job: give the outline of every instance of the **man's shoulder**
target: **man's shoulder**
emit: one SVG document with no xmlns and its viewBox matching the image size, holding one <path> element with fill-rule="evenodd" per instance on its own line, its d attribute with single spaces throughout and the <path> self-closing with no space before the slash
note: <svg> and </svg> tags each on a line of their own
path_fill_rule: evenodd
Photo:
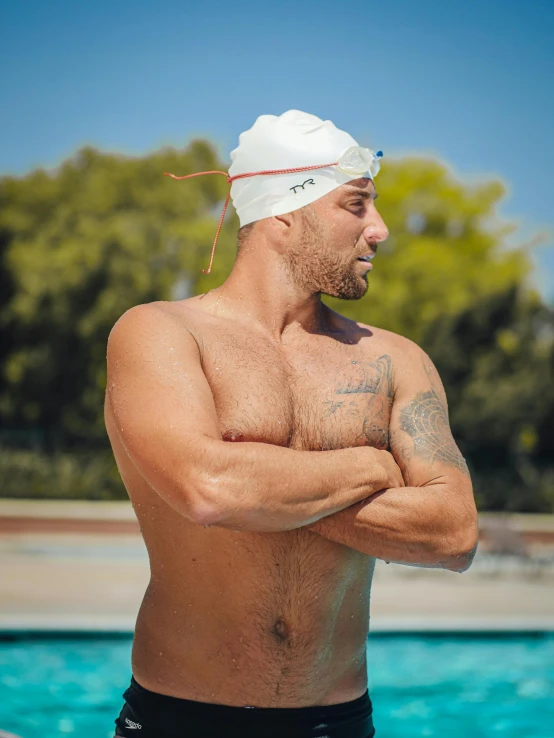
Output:
<svg viewBox="0 0 554 738">
<path fill-rule="evenodd" d="M 112 332 L 117 327 L 125 326 L 127 328 L 151 322 L 161 323 L 168 322 L 172 323 L 186 318 L 191 309 L 185 304 L 188 300 L 181 300 L 179 301 L 155 301 L 147 303 L 138 304 L 126 310 L 118 319 L 112 328 Z"/>
<path fill-rule="evenodd" d="M 357 323 L 361 328 L 371 332 L 378 345 L 378 351 L 381 356 L 390 358 L 390 362 L 395 390 L 409 390 L 415 387 L 429 386 L 440 394 L 444 394 L 441 379 L 436 367 L 427 353 L 416 343 L 410 339 L 394 332 L 361 323 Z M 375 356 L 375 345 L 372 350 L 372 356 Z"/>
<path fill-rule="evenodd" d="M 120 316 L 111 329 L 108 339 L 108 348 L 116 344 L 127 344 L 138 340 L 147 343 L 152 339 L 158 342 L 163 335 L 169 340 L 177 336 L 182 336 L 192 332 L 188 324 L 187 317 L 188 310 L 183 304 L 185 300 L 177 302 L 160 301 L 138 304 L 128 309 Z"/>
<path fill-rule="evenodd" d="M 420 359 L 427 356 L 423 349 L 416 343 L 410 339 L 402 335 L 386 329 L 356 321 L 355 323 L 367 339 L 368 346 L 377 344 L 382 353 L 388 353 L 398 362 L 410 361 L 416 358 Z"/>
</svg>

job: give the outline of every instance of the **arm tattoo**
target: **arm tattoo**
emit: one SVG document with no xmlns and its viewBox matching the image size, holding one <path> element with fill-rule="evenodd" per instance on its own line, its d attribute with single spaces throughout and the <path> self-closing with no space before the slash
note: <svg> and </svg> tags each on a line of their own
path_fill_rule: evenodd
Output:
<svg viewBox="0 0 554 738">
<path fill-rule="evenodd" d="M 402 430 L 406 432 L 413 440 L 414 445 L 413 454 L 431 462 L 438 461 L 451 465 L 463 472 L 468 473 L 467 465 L 455 443 L 449 427 L 447 411 L 445 406 L 438 394 L 433 390 L 418 393 L 410 403 L 402 409 L 400 416 Z"/>
</svg>

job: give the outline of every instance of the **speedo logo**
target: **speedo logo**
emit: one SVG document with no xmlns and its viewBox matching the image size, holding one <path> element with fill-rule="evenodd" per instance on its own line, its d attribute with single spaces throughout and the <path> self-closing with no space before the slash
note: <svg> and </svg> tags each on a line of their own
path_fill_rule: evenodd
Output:
<svg viewBox="0 0 554 738">
<path fill-rule="evenodd" d="M 127 727 L 130 729 L 140 729 L 142 728 L 141 724 L 135 722 L 127 718 L 125 718 L 125 722 Z"/>
<path fill-rule="evenodd" d="M 303 183 L 290 188 L 296 195 L 296 189 L 301 188 L 304 190 L 306 184 L 308 184 L 315 185 L 315 184 L 314 180 L 310 178 L 310 179 L 307 180 L 303 182 Z"/>
</svg>

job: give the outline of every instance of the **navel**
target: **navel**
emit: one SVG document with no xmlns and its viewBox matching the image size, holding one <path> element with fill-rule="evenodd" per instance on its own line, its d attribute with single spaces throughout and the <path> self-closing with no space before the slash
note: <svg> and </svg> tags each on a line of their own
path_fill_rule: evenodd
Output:
<svg viewBox="0 0 554 738">
<path fill-rule="evenodd" d="M 276 620 L 276 621 L 272 629 L 272 632 L 279 641 L 279 642 L 283 643 L 289 640 L 290 636 L 290 628 L 287 622 L 284 619 L 280 618 Z"/>
</svg>

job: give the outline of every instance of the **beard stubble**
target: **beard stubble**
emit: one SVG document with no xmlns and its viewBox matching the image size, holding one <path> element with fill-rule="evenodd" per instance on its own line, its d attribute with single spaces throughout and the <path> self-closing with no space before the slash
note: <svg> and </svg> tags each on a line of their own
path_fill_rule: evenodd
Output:
<svg viewBox="0 0 554 738">
<path fill-rule="evenodd" d="M 302 237 L 289 249 L 286 256 L 285 265 L 295 283 L 303 290 L 313 294 L 320 293 L 346 300 L 357 300 L 364 296 L 368 288 L 366 278 L 356 271 L 357 263 L 352 256 L 349 260 L 336 252 L 331 246 L 331 237 L 316 214 L 307 206 L 300 210 L 303 221 Z"/>
</svg>

